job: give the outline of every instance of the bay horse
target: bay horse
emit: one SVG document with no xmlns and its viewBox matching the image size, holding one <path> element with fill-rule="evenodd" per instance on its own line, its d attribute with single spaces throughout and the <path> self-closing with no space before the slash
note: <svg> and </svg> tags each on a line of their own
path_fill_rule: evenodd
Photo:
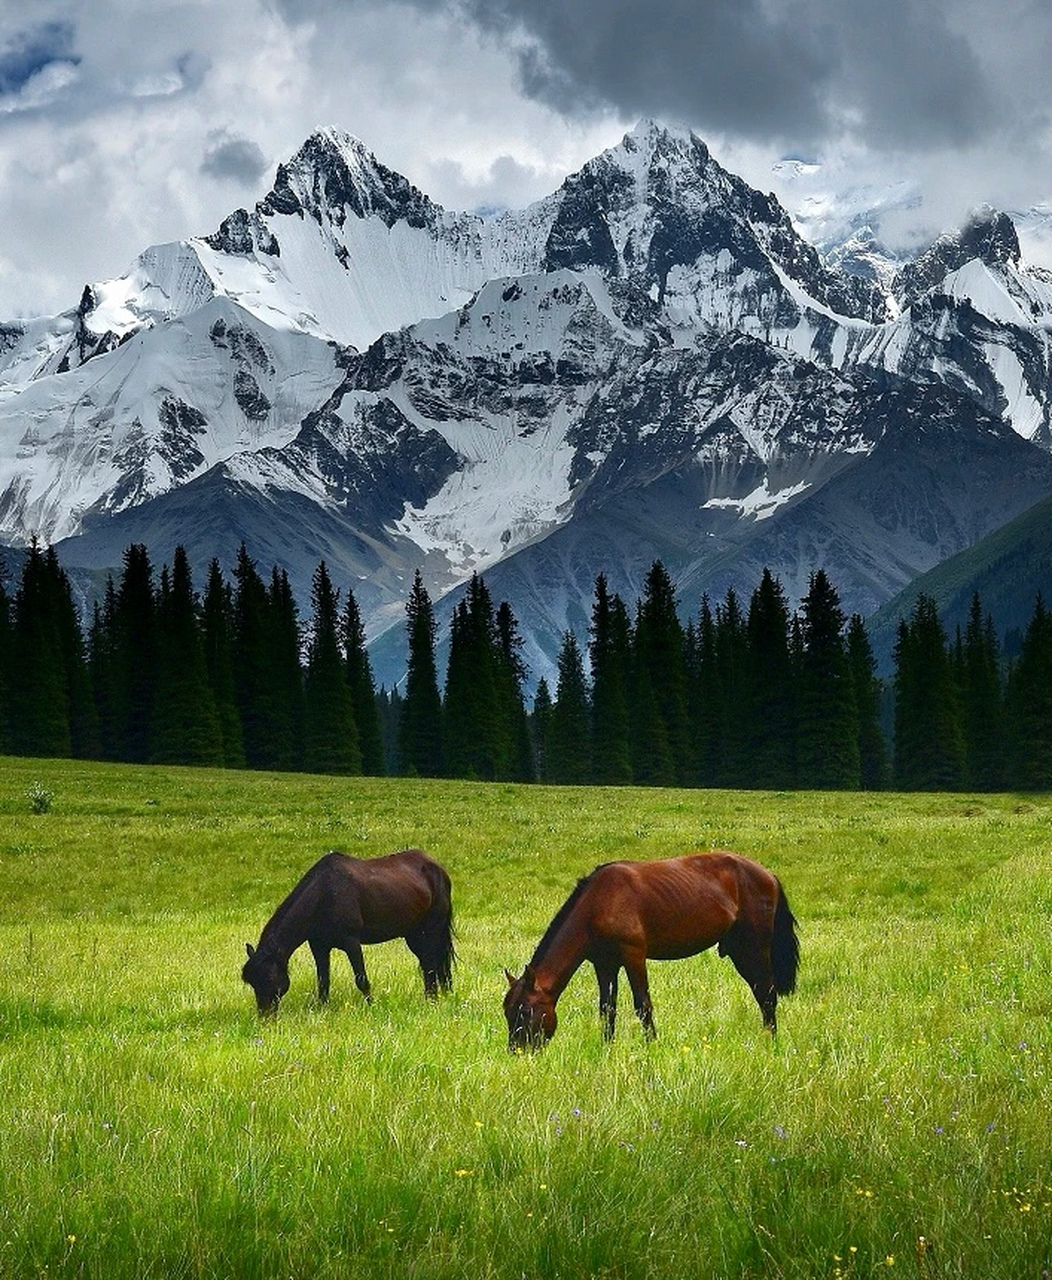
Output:
<svg viewBox="0 0 1052 1280">
<path fill-rule="evenodd" d="M 257 948 L 246 942 L 247 960 L 242 969 L 242 979 L 253 988 L 260 1015 L 274 1014 L 289 987 L 288 958 L 305 942 L 310 946 L 317 972 L 318 1000 L 325 1004 L 330 992 L 330 951 L 340 949 L 347 953 L 358 989 L 369 1002 L 371 993 L 361 947 L 402 937 L 421 965 L 426 998 L 436 997 L 439 988 L 450 990 L 455 959 L 451 882 L 444 868 L 419 849 L 409 849 L 380 857 L 359 859 L 334 850 L 321 857 L 303 876 L 265 924 Z"/>
<path fill-rule="evenodd" d="M 796 922 L 778 878 L 755 861 L 730 852 L 718 851 L 647 862 L 619 861 L 599 865 L 577 884 L 550 924 L 520 978 L 505 970 L 509 988 L 503 1001 L 511 1050 L 542 1047 L 556 1033 L 556 1003 L 575 972 L 587 960 L 594 966 L 599 990 L 599 1008 L 603 1038 L 609 1040 L 614 1035 L 619 971 L 625 968 L 636 1011 L 648 1039 L 656 1035 L 647 976 L 646 961 L 688 958 L 717 944 L 720 956 L 729 957 L 759 1003 L 765 1029 L 775 1034 L 777 998 L 794 991 L 799 960 Z"/>
</svg>

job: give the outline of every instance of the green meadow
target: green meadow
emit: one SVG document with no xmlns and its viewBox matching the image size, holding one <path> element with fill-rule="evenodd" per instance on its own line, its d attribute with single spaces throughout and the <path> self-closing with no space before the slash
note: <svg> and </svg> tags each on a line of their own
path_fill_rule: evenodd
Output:
<svg viewBox="0 0 1052 1280">
<path fill-rule="evenodd" d="M 0 1277 L 470 1278 L 603 1277 L 691 1280 L 890 1276 L 1041 1280 L 1052 1270 L 1052 797 L 711 792 L 530 787 L 405 780 L 348 779 L 6 759 L 0 775 Z M 654 858 L 719 846 L 752 855 L 780 875 L 800 924 L 802 964 L 797 993 L 780 1004 L 778 1040 L 768 1040 L 748 988 L 716 954 L 650 967 L 658 1040 L 644 1042 L 624 985 L 616 1041 L 600 1044 L 594 975 L 583 967 L 561 1000 L 558 1035 L 539 1055 L 509 1055 L 501 1009 L 505 964 L 517 972 L 579 875 L 612 858 Z M 453 995 L 426 1005 L 416 963 L 401 942 L 365 950 L 375 1001 L 363 1004 L 342 954 L 334 955 L 332 1002 L 319 1008 L 307 948 L 292 958 L 292 986 L 276 1019 L 262 1024 L 239 974 L 245 948 L 304 869 L 331 847 L 367 857 L 410 845 L 425 847 L 453 876 L 459 959 Z M 34 785 L 49 793 L 46 813 L 32 811 Z"/>
</svg>

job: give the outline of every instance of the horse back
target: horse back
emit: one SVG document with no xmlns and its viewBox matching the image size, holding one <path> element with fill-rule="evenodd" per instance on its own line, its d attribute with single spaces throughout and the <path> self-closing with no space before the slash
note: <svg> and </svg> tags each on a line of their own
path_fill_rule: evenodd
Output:
<svg viewBox="0 0 1052 1280">
<path fill-rule="evenodd" d="M 687 957 L 715 945 L 736 924 L 740 910 L 740 888 L 735 855 L 715 853 L 644 862 L 617 862 L 604 865 L 594 873 L 589 906 L 594 932 L 599 939 L 637 946 L 653 959 L 673 959 Z"/>
<path fill-rule="evenodd" d="M 350 927 L 366 943 L 380 942 L 403 936 L 433 910 L 448 910 L 450 895 L 448 873 L 421 850 L 410 849 L 375 858 L 359 859 L 337 853 L 330 854 L 330 881 L 325 908 L 330 926 L 337 932 Z"/>
</svg>

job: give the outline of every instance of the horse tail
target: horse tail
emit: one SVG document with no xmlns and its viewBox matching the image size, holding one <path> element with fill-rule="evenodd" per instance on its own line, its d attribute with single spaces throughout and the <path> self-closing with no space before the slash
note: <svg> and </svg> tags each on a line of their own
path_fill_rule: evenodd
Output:
<svg viewBox="0 0 1052 1280">
<path fill-rule="evenodd" d="M 434 962 L 435 972 L 439 983 L 446 991 L 452 986 L 452 971 L 457 959 L 455 945 L 456 935 L 450 877 L 443 867 L 433 862 L 430 868 L 434 898 L 435 925 L 434 936 L 435 945 Z"/>
<path fill-rule="evenodd" d="M 775 990 L 780 996 L 794 992 L 799 964 L 799 943 L 796 932 L 796 922 L 781 884 L 778 882 L 776 903 L 771 945 L 771 959 Z"/>
</svg>

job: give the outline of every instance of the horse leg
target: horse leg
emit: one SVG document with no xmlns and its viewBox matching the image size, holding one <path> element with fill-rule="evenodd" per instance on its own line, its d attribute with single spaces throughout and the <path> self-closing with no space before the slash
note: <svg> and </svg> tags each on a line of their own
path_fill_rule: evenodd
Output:
<svg viewBox="0 0 1052 1280">
<path fill-rule="evenodd" d="M 316 965 L 318 997 L 320 1003 L 325 1004 L 329 1000 L 330 986 L 330 948 L 325 944 L 311 940 L 309 944 Z"/>
<path fill-rule="evenodd" d="M 361 944 L 356 941 L 348 941 L 344 947 L 353 971 L 356 985 L 367 1002 L 371 1002 L 371 989 L 365 967 Z"/>
<path fill-rule="evenodd" d="M 612 963 L 601 962 L 595 964 L 596 977 L 599 989 L 599 1010 L 603 1039 L 608 1042 L 614 1037 L 620 963 L 616 961 Z"/>
<path fill-rule="evenodd" d="M 654 1022 L 646 966 L 645 952 L 640 948 L 624 951 L 623 961 L 627 977 L 632 991 L 635 1011 L 642 1024 L 646 1039 L 655 1039 L 657 1034 Z"/>
<path fill-rule="evenodd" d="M 441 929 L 437 921 L 427 918 L 420 926 L 405 936 L 406 944 L 419 962 L 423 978 L 425 999 L 437 999 L 440 983 L 446 991 L 450 985 L 440 977 L 440 967 Z"/>
<path fill-rule="evenodd" d="M 437 969 L 430 954 L 431 950 L 424 932 L 420 931 L 411 935 L 406 935 L 405 942 L 419 962 L 423 978 L 425 999 L 437 999 L 439 982 Z"/>
<path fill-rule="evenodd" d="M 740 975 L 749 986 L 760 1009 L 764 1027 L 773 1037 L 777 1030 L 776 1019 L 777 993 L 775 987 L 769 947 L 759 942 L 753 935 L 747 933 L 735 937 L 722 948 L 724 954 L 728 955 Z"/>
</svg>

